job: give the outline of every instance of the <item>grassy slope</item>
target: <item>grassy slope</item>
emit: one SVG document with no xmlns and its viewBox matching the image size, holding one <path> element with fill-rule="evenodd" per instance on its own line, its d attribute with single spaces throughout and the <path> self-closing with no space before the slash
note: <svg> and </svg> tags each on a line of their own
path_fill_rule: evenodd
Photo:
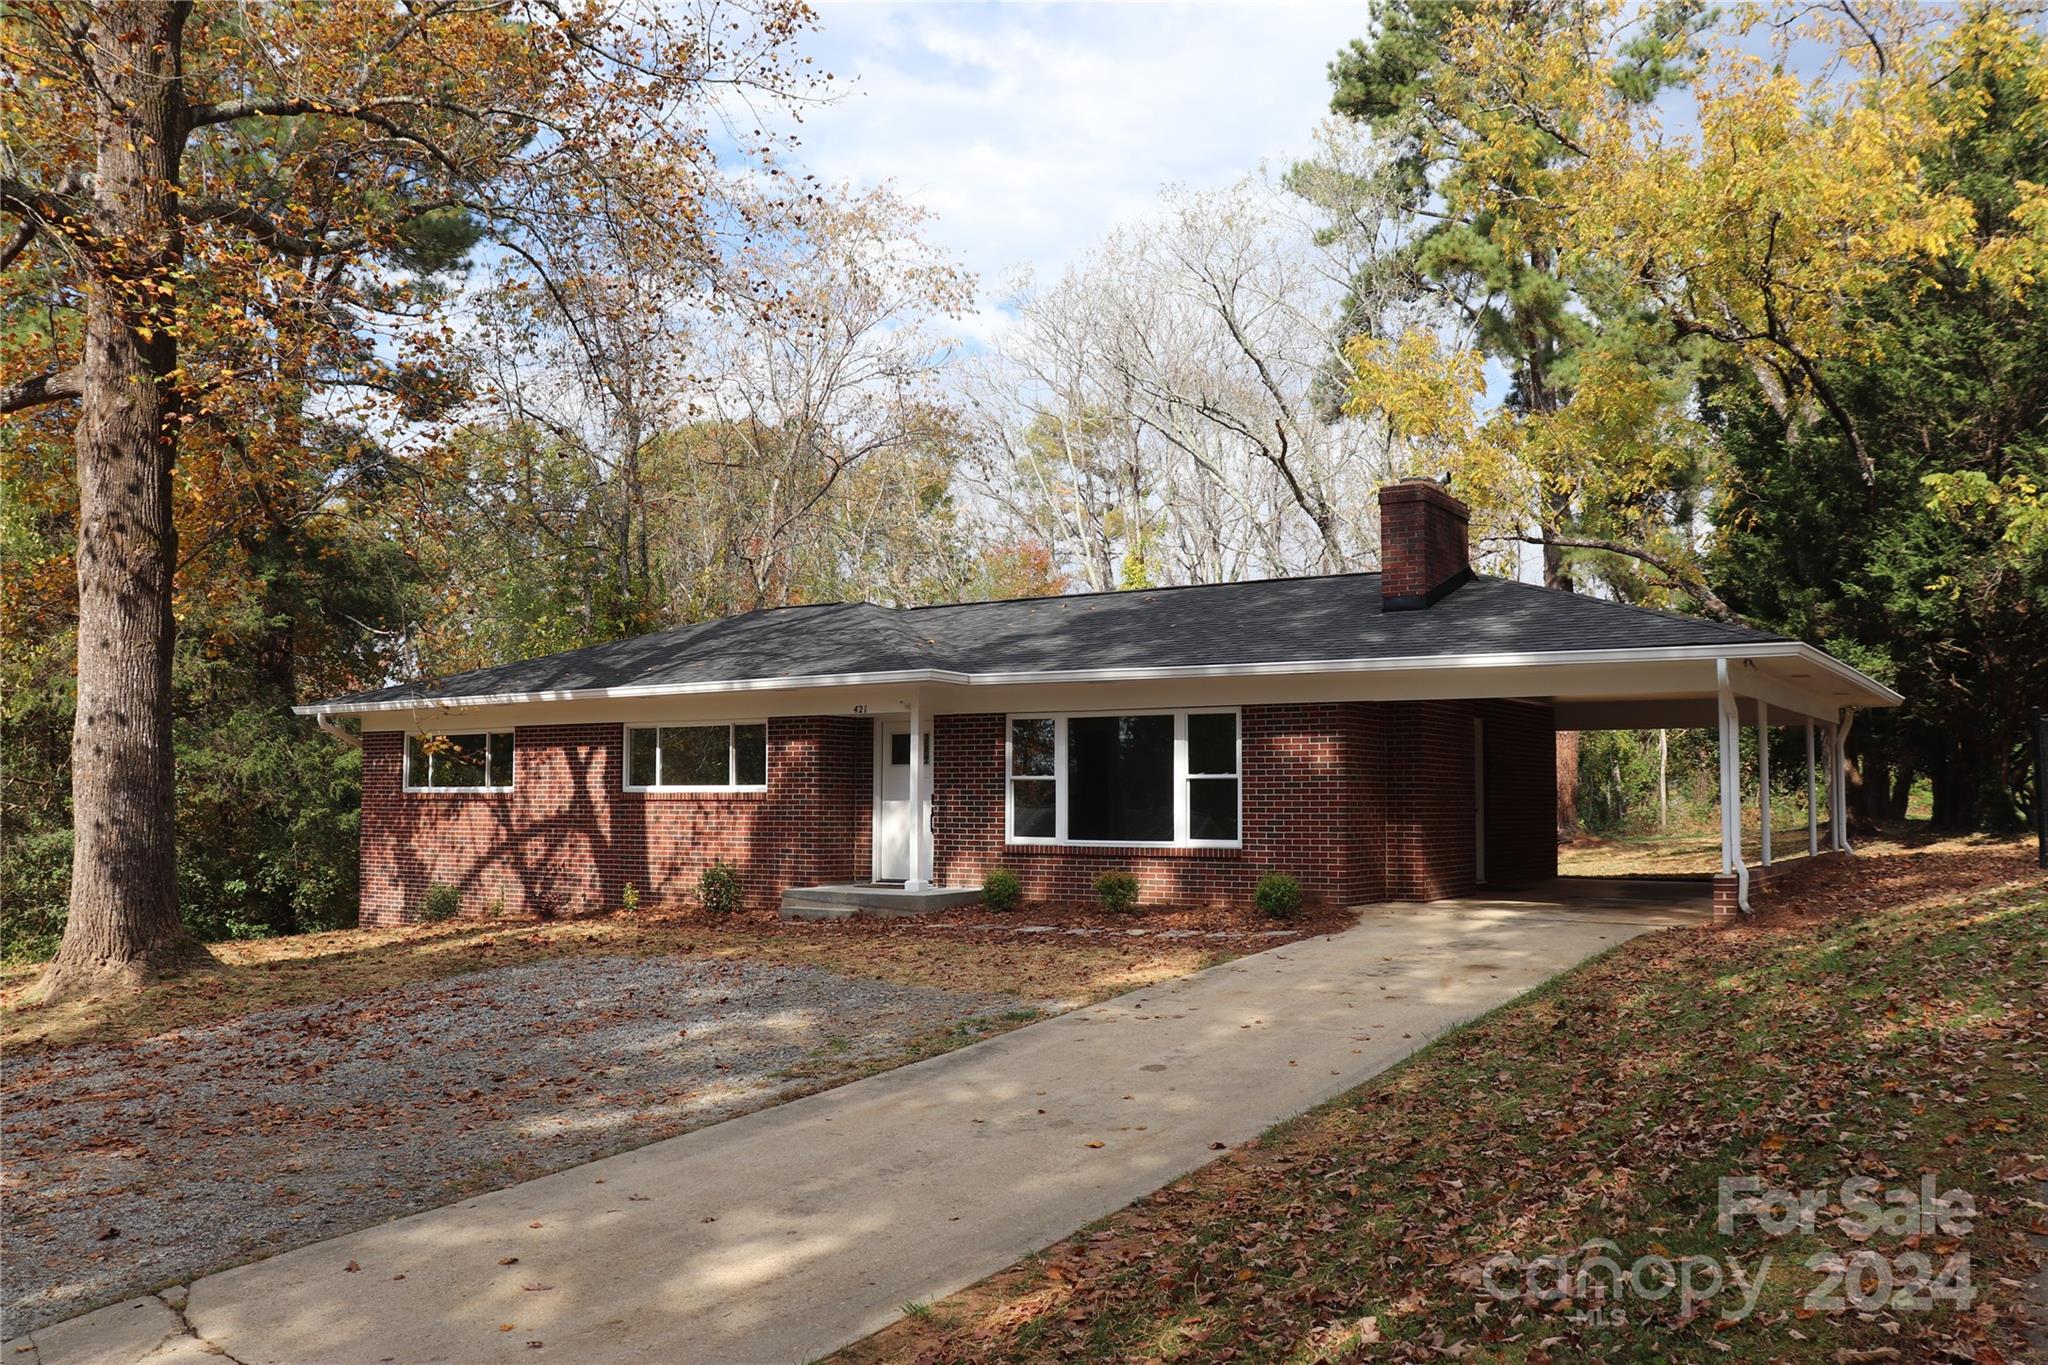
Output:
<svg viewBox="0 0 2048 1365">
<path fill-rule="evenodd" d="M 1401 1067 L 996 1278 L 921 1312 L 847 1353 L 850 1360 L 1435 1358 L 1441 1353 L 1511 1360 L 1836 1358 L 1838 1349 L 1881 1352 L 1853 1359 L 2021 1358 L 2016 1311 L 2033 1270 L 2028 1232 L 2042 1233 L 2048 1138 L 2048 885 L 2019 844 L 1950 843 L 1868 848 L 1847 883 L 1774 908 L 1763 923 L 1719 932 L 1672 930 L 1636 940 L 1442 1040 Z M 1865 1173 L 1888 1185 L 1915 1185 L 1924 1170 L 1973 1193 L 1984 1216 L 1963 1239 L 1929 1238 L 1918 1248 L 1939 1266 L 1952 1249 L 1968 1251 L 1978 1300 L 1971 1312 L 1806 1313 L 1802 1298 L 1819 1280 L 1807 1257 L 1856 1247 L 1825 1214 L 1813 1237 L 1767 1238 L 1748 1221 L 1730 1238 L 1714 1230 L 1718 1176 L 1758 1175 L 1774 1186 L 1820 1186 Z M 1774 1258 L 1753 1317 L 1717 1327 L 1714 1310 L 1682 1323 L 1677 1297 L 1631 1304 L 1626 1326 L 1573 1321 L 1576 1305 L 1481 1302 L 1476 1277 L 1487 1256 L 1569 1251 L 1596 1237 L 1612 1239 L 1624 1265 L 1643 1254 L 1730 1256 L 1751 1273 Z M 1879 1237 L 1887 1256 L 1908 1249 Z"/>
</svg>

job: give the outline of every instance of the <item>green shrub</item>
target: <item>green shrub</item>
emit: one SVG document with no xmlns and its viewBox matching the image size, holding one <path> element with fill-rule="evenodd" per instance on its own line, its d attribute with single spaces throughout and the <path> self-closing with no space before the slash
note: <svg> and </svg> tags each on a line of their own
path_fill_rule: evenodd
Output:
<svg viewBox="0 0 2048 1365">
<path fill-rule="evenodd" d="M 1016 905 L 1021 896 L 1022 889 L 1020 880 L 1014 872 L 1005 868 L 997 868 L 990 871 L 984 879 L 981 895 L 983 906 L 995 911 L 1008 911 Z"/>
<path fill-rule="evenodd" d="M 620 898 L 620 906 L 623 911 L 630 913 L 636 910 L 640 903 L 640 897 L 636 887 L 629 883 L 623 887 Z"/>
<path fill-rule="evenodd" d="M 737 911 L 741 905 L 741 880 L 737 869 L 722 860 L 716 860 L 699 877 L 698 891 L 701 905 L 707 911 L 724 914 Z"/>
<path fill-rule="evenodd" d="M 1302 902 L 1302 890 L 1298 879 L 1291 874 L 1276 871 L 1265 874 L 1256 888 L 1254 900 L 1259 909 L 1270 918 L 1281 920 L 1291 919 L 1298 911 Z"/>
<path fill-rule="evenodd" d="M 9 840 L 0 846 L 0 959 L 12 963 L 44 960 L 54 955 L 60 942 L 68 910 L 72 834 L 67 827 L 29 833 L 8 830 Z"/>
<path fill-rule="evenodd" d="M 1107 872 L 1098 877 L 1095 883 L 1095 891 L 1104 908 L 1112 913 L 1125 914 L 1135 909 L 1139 896 L 1139 885 L 1135 876 L 1126 872 Z"/>
<path fill-rule="evenodd" d="M 458 889 L 445 883 L 433 882 L 428 885 L 420 903 L 419 918 L 423 923 L 437 923 L 449 920 L 457 916 L 461 908 L 461 898 Z"/>
</svg>

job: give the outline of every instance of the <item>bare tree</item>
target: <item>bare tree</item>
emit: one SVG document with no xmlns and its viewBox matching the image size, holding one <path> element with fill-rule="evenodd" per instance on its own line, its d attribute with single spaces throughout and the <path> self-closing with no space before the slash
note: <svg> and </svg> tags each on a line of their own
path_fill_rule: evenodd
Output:
<svg viewBox="0 0 2048 1365">
<path fill-rule="evenodd" d="M 1152 221 L 1115 231 L 1049 288 L 1024 279 L 1011 302 L 1017 321 L 973 384 L 983 445 L 976 486 L 997 510 L 1054 548 L 1092 588 L 1355 568 L 1371 563 L 1377 542 L 1373 489 L 1389 471 L 1389 451 L 1383 432 L 1343 416 L 1328 389 L 1342 362 L 1343 301 L 1365 262 L 1383 252 L 1386 239 L 1359 191 L 1349 227 L 1329 230 L 1327 205 L 1302 199 L 1301 187 L 1256 174 L 1215 192 L 1166 191 Z"/>
</svg>

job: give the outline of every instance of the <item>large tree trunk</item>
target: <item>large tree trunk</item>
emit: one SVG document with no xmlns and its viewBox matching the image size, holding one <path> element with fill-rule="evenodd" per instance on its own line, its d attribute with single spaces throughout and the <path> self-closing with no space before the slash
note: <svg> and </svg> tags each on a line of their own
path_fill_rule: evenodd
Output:
<svg viewBox="0 0 2048 1365">
<path fill-rule="evenodd" d="M 77 702 L 73 741 L 74 851 L 69 913 L 60 951 L 37 987 L 42 999 L 139 984 L 176 967 L 212 959 L 184 930 L 176 903 L 171 698 L 172 576 L 175 554 L 171 477 L 179 415 L 175 387 L 163 381 L 178 365 L 169 282 L 183 255 L 177 200 L 178 159 L 183 135 L 179 45 L 188 5 L 160 0 L 129 0 L 97 7 L 88 40 L 100 94 L 92 227 L 98 253 L 87 311 L 82 406 L 75 439 L 79 485 Z"/>
<path fill-rule="evenodd" d="M 1577 731 L 1558 731 L 1555 736 L 1556 801 L 1556 831 L 1559 842 L 1569 841 L 1582 831 L 1578 808 L 1580 737 Z M 1543 578 L 1545 587 L 1566 592 L 1575 591 L 1575 584 L 1565 565 L 1564 548 L 1554 543 L 1556 528 L 1569 513 L 1568 502 L 1553 494 L 1548 508 L 1554 520 L 1539 528 L 1543 541 Z"/>
</svg>

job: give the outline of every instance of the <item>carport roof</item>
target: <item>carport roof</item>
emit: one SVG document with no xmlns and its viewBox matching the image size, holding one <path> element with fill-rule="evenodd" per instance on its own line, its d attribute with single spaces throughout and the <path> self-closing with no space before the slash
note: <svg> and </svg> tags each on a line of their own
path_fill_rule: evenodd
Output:
<svg viewBox="0 0 2048 1365">
<path fill-rule="evenodd" d="M 1362 573 L 908 608 L 842 603 L 763 610 L 420 683 L 384 687 L 298 708 L 312 714 L 344 714 L 427 705 L 471 705 L 551 698 L 887 681 L 1020 681 L 1246 671 L 1269 673 L 1346 663 L 1461 661 L 1617 652 L 1738 653 L 1757 646 L 1794 644 L 1782 636 L 1494 578 L 1474 577 L 1425 610 L 1382 612 L 1379 574 Z"/>
</svg>

